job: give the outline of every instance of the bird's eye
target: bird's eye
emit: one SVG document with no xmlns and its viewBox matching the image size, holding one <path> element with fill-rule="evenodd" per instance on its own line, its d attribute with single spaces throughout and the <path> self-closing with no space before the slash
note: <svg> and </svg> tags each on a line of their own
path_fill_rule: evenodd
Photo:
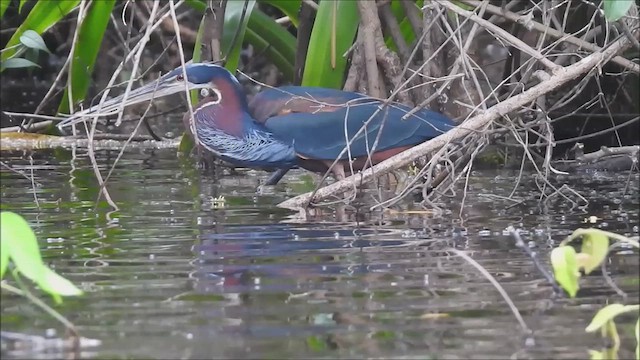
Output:
<svg viewBox="0 0 640 360">
<path fill-rule="evenodd" d="M 184 79 L 183 75 L 181 74 L 179 75 L 177 75 L 176 78 L 177 81 L 183 81 Z"/>
</svg>

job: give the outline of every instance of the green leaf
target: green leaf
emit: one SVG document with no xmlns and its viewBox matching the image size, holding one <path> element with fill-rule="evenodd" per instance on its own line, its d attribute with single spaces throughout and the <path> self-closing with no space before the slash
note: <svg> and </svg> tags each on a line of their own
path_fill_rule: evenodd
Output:
<svg viewBox="0 0 640 360">
<path fill-rule="evenodd" d="M 181 154 L 188 155 L 191 151 L 195 145 L 195 142 L 193 138 L 189 133 L 185 131 L 182 136 L 177 150 L 178 154 Z"/>
<path fill-rule="evenodd" d="M 636 360 L 640 360 L 640 317 L 636 323 L 635 330 L 635 335 L 637 344 L 636 349 Z"/>
<path fill-rule="evenodd" d="M 115 0 L 101 0 L 92 2 L 81 25 L 76 31 L 79 31 L 71 65 L 71 81 L 72 101 L 73 105 L 80 102 L 84 99 L 91 80 L 96 58 L 101 46 L 103 37 L 109 21 L 111 12 L 115 4 Z M 66 114 L 70 113 L 72 109 L 69 108 L 69 90 L 67 85 L 59 107 L 58 112 Z"/>
<path fill-rule="evenodd" d="M 293 81 L 293 64 L 295 63 L 296 43 L 296 38 L 271 18 L 261 11 L 256 9 L 252 13 L 248 23 L 248 30 L 252 31 L 261 38 L 268 43 L 269 47 L 274 48 L 274 51 L 284 58 L 289 65 L 289 69 L 278 66 L 289 81 Z M 247 42 L 251 43 L 248 37 Z"/>
<path fill-rule="evenodd" d="M 253 46 L 255 51 L 258 53 L 264 53 L 267 58 L 282 72 L 286 79 L 293 79 L 293 64 L 276 48 L 270 45 L 268 41 L 263 38 L 260 34 L 248 27 L 245 36 L 246 41 Z"/>
<path fill-rule="evenodd" d="M 308 336 L 306 339 L 307 346 L 311 351 L 316 352 L 322 352 L 326 350 L 327 348 L 327 343 L 322 339 L 318 336 Z"/>
<path fill-rule="evenodd" d="M 576 295 L 579 288 L 578 280 L 580 275 L 577 263 L 575 250 L 570 246 L 561 246 L 552 250 L 551 255 L 551 262 L 554 272 L 555 279 L 572 298 Z"/>
<path fill-rule="evenodd" d="M 20 0 L 19 3 L 19 5 L 18 12 L 21 13 L 23 7 L 26 2 L 26 0 Z"/>
<path fill-rule="evenodd" d="M 224 17 L 224 27 L 221 47 L 223 52 L 223 55 L 226 59 L 225 67 L 233 74 L 236 70 L 239 62 L 242 45 L 248 23 L 255 5 L 256 0 L 245 0 L 243 1 L 228 1 L 226 5 Z"/>
<path fill-rule="evenodd" d="M 39 0 L 5 46 L 5 49 L 0 56 L 0 61 L 4 61 L 14 56 L 17 52 L 17 48 L 11 48 L 20 43 L 20 38 L 23 33 L 29 29 L 34 31 L 39 34 L 42 34 L 54 25 L 75 8 L 80 2 L 80 0 L 60 0 L 56 1 L 44 0 Z M 10 48 L 10 50 L 5 50 Z"/>
<path fill-rule="evenodd" d="M 0 0 L 0 18 L 2 18 L 4 14 L 7 9 L 10 2 L 10 0 Z"/>
<path fill-rule="evenodd" d="M 609 242 L 609 238 L 597 229 L 589 229 L 583 235 L 583 239 L 581 252 L 588 255 L 580 265 L 584 268 L 585 274 L 588 274 L 600 265 L 606 257 L 608 253 Z"/>
<path fill-rule="evenodd" d="M 270 5 L 278 9 L 287 16 L 288 16 L 294 26 L 298 27 L 299 22 L 299 18 L 298 16 L 301 4 L 301 0 L 262 0 L 261 3 L 265 3 Z"/>
<path fill-rule="evenodd" d="M 35 234 L 34 233 L 25 219 L 16 213 L 4 211 L 0 213 L 0 238 L 3 243 L 3 252 L 6 251 L 18 270 L 26 277 L 37 283 L 43 278 L 46 268 L 42 260 Z"/>
<path fill-rule="evenodd" d="M 359 21 L 359 15 L 356 1 L 336 1 L 322 0 L 319 5 L 311 36 L 305 64 L 305 69 L 302 81 L 302 86 L 316 86 L 332 88 L 341 88 L 344 81 L 347 59 L 343 56 L 353 44 Z M 335 39 L 335 47 L 331 42 Z M 335 29 L 332 27 L 335 20 Z"/>
<path fill-rule="evenodd" d="M 207 5 L 206 5 L 205 1 L 201 0 L 186 0 L 185 2 L 186 4 L 199 12 L 203 13 L 205 10 Z"/>
<path fill-rule="evenodd" d="M 9 249 L 7 243 L 7 242 L 2 240 L 4 237 L 4 233 L 0 238 L 0 280 L 2 279 L 8 267 L 9 257 Z"/>
<path fill-rule="evenodd" d="M 24 45 L 29 48 L 41 50 L 51 54 L 44 41 L 40 35 L 36 32 L 32 30 L 26 30 L 20 37 L 20 42 Z"/>
<path fill-rule="evenodd" d="M 202 42 L 203 37 L 206 30 L 206 26 L 208 22 L 206 21 L 207 15 L 203 13 L 202 19 L 199 26 L 194 46 L 192 60 L 194 63 L 201 62 L 203 45 Z M 192 90 L 190 93 L 190 102 L 194 107 L 198 102 L 198 96 L 199 90 Z"/>
<path fill-rule="evenodd" d="M 588 350 L 589 354 L 590 360 L 605 360 L 604 353 L 600 351 L 592 350 Z"/>
<path fill-rule="evenodd" d="M 12 58 L 2 62 L 2 66 L 1 64 L 2 69 L 17 68 L 40 67 L 39 65 L 29 60 L 22 58 Z"/>
<path fill-rule="evenodd" d="M 67 279 L 61 276 L 49 268 L 47 267 L 44 273 L 43 279 L 38 285 L 44 290 L 51 294 L 55 294 L 63 296 L 75 296 L 82 295 L 83 292 Z"/>
<path fill-rule="evenodd" d="M 633 312 L 637 313 L 640 309 L 640 305 L 630 305 L 614 304 L 610 304 L 599 310 L 593 318 L 591 322 L 584 331 L 589 332 L 595 332 L 603 326 L 609 321 L 613 320 L 617 316 L 621 314 L 629 312 Z"/>
<path fill-rule="evenodd" d="M 634 4 L 634 0 L 604 0 L 603 4 L 603 8 L 605 17 L 608 21 L 616 21 L 626 15 L 630 7 Z"/>
</svg>

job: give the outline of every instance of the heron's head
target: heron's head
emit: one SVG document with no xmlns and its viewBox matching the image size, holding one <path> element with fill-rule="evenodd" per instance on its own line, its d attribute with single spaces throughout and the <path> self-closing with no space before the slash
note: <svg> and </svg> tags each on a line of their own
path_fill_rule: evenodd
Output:
<svg viewBox="0 0 640 360">
<path fill-rule="evenodd" d="M 83 121 L 83 117 L 91 115 L 99 111 L 100 114 L 112 114 L 125 107 L 174 94 L 183 93 L 187 90 L 199 90 L 201 97 L 211 99 L 218 102 L 224 101 L 225 97 L 242 107 L 246 107 L 246 98 L 238 81 L 228 70 L 218 65 L 202 63 L 190 63 L 176 68 L 158 79 L 138 88 L 131 90 L 125 100 L 124 94 L 106 101 L 101 105 L 94 106 L 89 109 L 77 113 L 59 123 L 58 127 L 62 128 Z"/>
</svg>

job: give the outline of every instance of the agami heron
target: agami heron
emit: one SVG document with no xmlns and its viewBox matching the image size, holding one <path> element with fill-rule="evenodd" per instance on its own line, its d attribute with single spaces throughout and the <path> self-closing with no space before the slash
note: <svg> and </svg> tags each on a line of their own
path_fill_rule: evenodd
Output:
<svg viewBox="0 0 640 360">
<path fill-rule="evenodd" d="M 359 93 L 313 87 L 287 86 L 263 90 L 249 101 L 237 79 L 226 69 L 217 65 L 201 63 L 191 63 L 173 70 L 155 81 L 130 92 L 124 105 L 122 96 L 106 101 L 100 109 L 104 112 L 113 111 L 121 107 L 185 91 L 185 80 L 188 90 L 200 90 L 201 100 L 193 110 L 193 119 L 188 111 L 184 121 L 195 135 L 198 145 L 235 166 L 277 170 L 266 183 L 275 185 L 290 168 L 298 166 L 314 172 L 325 172 L 336 159 L 340 160 L 331 169 L 337 179 L 343 178 L 346 172 L 357 171 L 381 161 L 406 149 L 442 134 L 455 126 L 451 120 L 440 113 L 424 109 L 403 120 L 410 108 L 397 102 L 385 105 L 382 100 L 371 98 Z M 61 122 L 58 126 L 63 127 L 83 121 L 81 117 L 74 116 Z"/>
</svg>

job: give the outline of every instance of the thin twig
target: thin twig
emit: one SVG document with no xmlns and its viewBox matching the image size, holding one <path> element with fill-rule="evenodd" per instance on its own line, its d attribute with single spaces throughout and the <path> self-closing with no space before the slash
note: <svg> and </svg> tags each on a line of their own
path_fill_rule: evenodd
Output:
<svg viewBox="0 0 640 360">
<path fill-rule="evenodd" d="M 516 13 L 506 10 L 503 8 L 489 4 L 486 6 L 486 10 L 491 13 L 500 16 L 502 16 L 514 22 L 522 22 L 525 27 L 544 33 L 550 36 L 575 45 L 579 47 L 593 52 L 602 51 L 602 48 L 598 46 L 580 39 L 576 37 L 554 29 L 539 23 L 530 18 L 526 18 Z M 628 69 L 636 73 L 640 73 L 640 65 L 633 62 L 621 56 L 615 56 L 611 61 Z M 481 6 L 484 2 L 477 0 L 461 0 L 462 2 L 472 6 Z"/>
<path fill-rule="evenodd" d="M 470 264 L 478 270 L 486 279 L 490 281 L 503 298 L 519 323 L 523 331 L 528 334 L 531 334 L 532 332 L 524 320 L 518 309 L 515 305 L 511 299 L 508 294 L 495 278 L 483 267 L 473 259 L 463 252 L 454 248 L 450 248 L 446 251 L 450 251 L 461 257 Z"/>
<path fill-rule="evenodd" d="M 19 289 L 10 285 L 4 279 L 0 284 L 1 288 L 8 291 L 21 296 L 25 296 L 31 302 L 42 309 L 47 313 L 64 325 L 71 333 L 75 338 L 80 338 L 76 328 L 74 324 L 54 309 L 49 306 L 25 288 Z"/>
<path fill-rule="evenodd" d="M 564 293 L 555 280 L 552 274 L 551 274 L 540 264 L 538 256 L 529 248 L 520 235 L 520 231 L 512 226 L 508 226 L 507 230 L 511 235 L 514 238 L 516 246 L 524 251 L 531 260 L 536 268 L 543 276 L 552 287 L 556 295 L 562 296 Z"/>
</svg>

